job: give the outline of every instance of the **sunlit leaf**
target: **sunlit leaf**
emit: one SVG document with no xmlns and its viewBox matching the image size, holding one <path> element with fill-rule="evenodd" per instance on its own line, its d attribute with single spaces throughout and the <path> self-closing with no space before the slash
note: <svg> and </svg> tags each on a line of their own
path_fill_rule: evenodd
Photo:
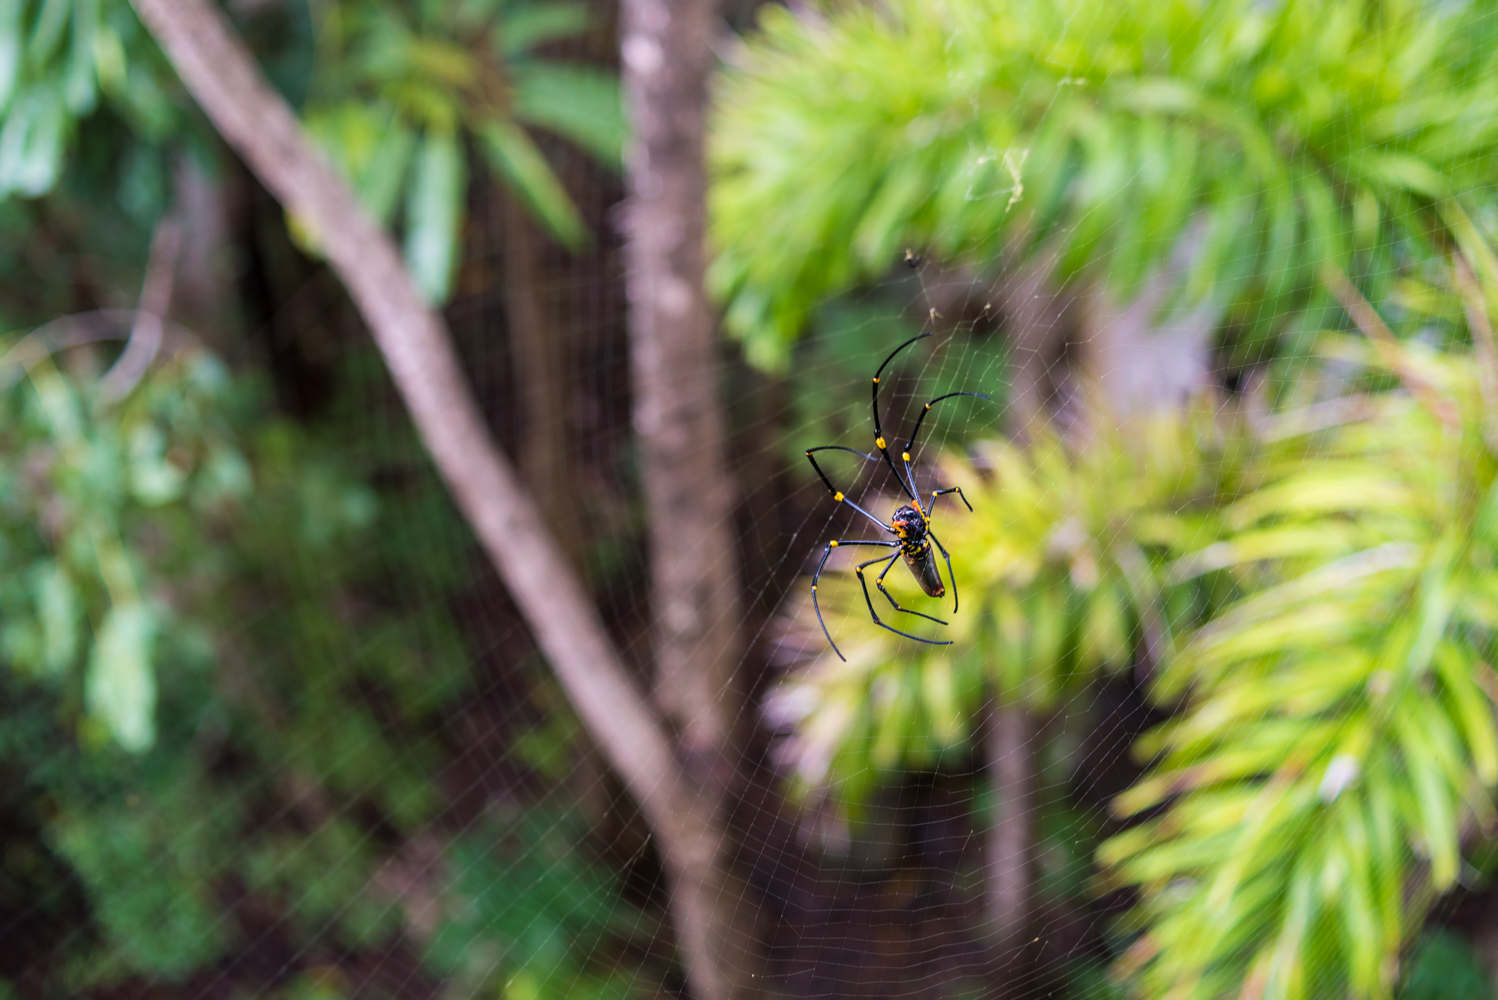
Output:
<svg viewBox="0 0 1498 1000">
<path fill-rule="evenodd" d="M 1434 895 L 1453 886 L 1463 866 L 1461 829 L 1493 823 L 1491 789 L 1498 776 L 1494 707 L 1483 691 L 1489 639 L 1461 624 L 1463 600 L 1481 598 L 1493 584 L 1498 552 L 1485 524 L 1498 466 L 1479 431 L 1485 405 L 1470 355 L 1388 345 L 1362 361 L 1405 372 L 1412 365 L 1458 412 L 1467 432 L 1458 438 L 1405 396 L 1369 394 L 1353 418 L 1275 458 L 1287 439 L 1267 444 L 1258 487 L 1225 511 L 1235 533 L 1176 562 L 1175 579 L 1255 562 L 1246 596 L 1195 632 L 1162 674 L 1156 697 L 1186 697 L 1182 713 L 1143 739 L 1137 749 L 1157 760 L 1150 774 L 1114 802 L 1115 813 L 1164 807 L 1148 824 L 1105 845 L 1098 857 L 1142 891 L 1141 920 L 1159 947 L 1128 971 L 1146 995 L 1205 995 L 1246 982 L 1254 994 L 1279 1000 L 1331 991 L 1358 997 L 1390 997 L 1398 955 Z M 1229 841 L 1222 796 L 1253 791 L 1258 797 Z M 1325 546 L 1311 540 L 1323 528 L 1333 529 Z"/>
<path fill-rule="evenodd" d="M 461 236 L 466 177 L 460 140 L 452 133 L 428 132 L 422 140 L 409 181 L 406 206 L 405 260 L 417 285 L 430 302 L 440 304 L 448 298 L 461 249 Z"/>
<path fill-rule="evenodd" d="M 481 149 L 490 165 L 532 210 L 550 233 L 566 246 L 574 248 L 581 246 L 588 239 L 588 231 L 576 207 L 543 155 L 521 127 L 501 119 L 491 119 L 478 130 Z"/>
<path fill-rule="evenodd" d="M 36 197 L 49 191 L 55 185 L 62 163 L 64 134 L 68 124 L 64 106 L 55 86 L 49 83 L 39 83 L 31 86 L 17 97 L 0 131 L 0 198 L 15 192 L 27 197 Z"/>
<path fill-rule="evenodd" d="M 74 0 L 71 40 L 64 85 L 67 107 L 74 115 L 85 116 L 93 110 L 97 97 L 96 57 L 95 46 L 98 33 L 101 0 Z"/>
<path fill-rule="evenodd" d="M 507 5 L 496 31 L 496 46 L 504 57 L 514 57 L 546 43 L 574 37 L 588 30 L 590 20 L 587 6 L 582 3 L 560 2 L 526 3 L 520 2 Z"/>
<path fill-rule="evenodd" d="M 16 91 L 22 68 L 23 57 L 21 23 L 26 4 L 24 0 L 0 0 L 0 114 L 5 114 Z"/>
<path fill-rule="evenodd" d="M 157 624 L 156 617 L 141 603 L 116 604 L 110 609 L 96 635 L 86 680 L 86 697 L 90 711 L 104 722 L 113 738 L 127 751 L 138 753 L 149 749 L 155 740 L 156 680 L 152 659 Z"/>
<path fill-rule="evenodd" d="M 1492 117 L 1492 26 L 1477 8 L 1381 5 L 1371 18 L 1355 0 L 1293 0 L 1269 8 L 1244 0 L 1210 4 L 1194 16 L 1162 16 L 1156 3 L 1122 0 L 1100 17 L 1068 0 L 964 0 L 933 13 L 919 0 L 897 0 L 872 11 L 857 5 L 834 6 L 814 16 L 770 7 L 726 67 L 716 95 L 712 146 L 712 288 L 724 303 L 726 324 L 758 363 L 779 367 L 821 302 L 880 278 L 907 244 L 980 269 L 1011 267 L 1027 254 L 1057 254 L 1060 281 L 1085 274 L 1125 301 L 1168 267 L 1169 255 L 1200 236 L 1169 310 L 1206 309 L 1224 335 L 1241 337 L 1245 356 L 1292 329 L 1321 297 L 1314 266 L 1353 252 L 1425 244 L 1418 227 L 1435 221 L 1430 202 L 1469 191 L 1489 198 L 1498 131 L 1481 125 Z"/>
<path fill-rule="evenodd" d="M 43 637 L 42 662 L 46 669 L 54 675 L 62 675 L 72 666 L 77 656 L 80 637 L 81 608 L 77 590 L 66 570 L 60 565 L 54 562 L 48 564 L 39 574 L 37 585 L 37 602 Z"/>
<path fill-rule="evenodd" d="M 572 141 L 590 152 L 606 165 L 619 170 L 626 133 L 618 78 L 612 74 L 584 67 L 535 63 L 516 68 L 513 112 L 518 120 L 547 129 Z"/>
</svg>

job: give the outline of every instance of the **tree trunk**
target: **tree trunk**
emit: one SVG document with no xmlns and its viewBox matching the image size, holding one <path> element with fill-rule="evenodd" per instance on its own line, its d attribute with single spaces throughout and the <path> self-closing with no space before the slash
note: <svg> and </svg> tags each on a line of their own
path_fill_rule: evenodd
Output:
<svg viewBox="0 0 1498 1000">
<path fill-rule="evenodd" d="M 638 437 L 648 520 L 657 702 L 672 727 L 705 824 L 701 865 L 673 878 L 672 904 L 678 928 L 701 937 L 696 947 L 712 959 L 688 968 L 689 981 L 699 1000 L 749 996 L 756 991 L 751 969 L 754 908 L 730 873 L 732 844 L 726 830 L 735 765 L 734 730 L 741 708 L 734 676 L 741 657 L 738 557 L 732 518 L 735 490 L 726 466 L 725 419 L 721 403 L 715 323 L 703 289 L 705 215 L 704 114 L 716 8 L 707 0 L 624 0 L 621 11 L 623 82 L 634 138 L 626 154 L 626 254 L 634 425 Z"/>
<path fill-rule="evenodd" d="M 719 394 L 715 325 L 703 291 L 705 208 L 703 118 L 714 6 L 705 0 L 626 0 L 623 7 L 624 80 L 635 137 L 627 158 L 626 252 L 635 429 L 641 445 L 643 479 L 650 521 L 650 555 L 656 624 L 657 698 L 680 733 L 684 752 L 709 758 L 723 747 L 736 713 L 728 695 L 739 654 L 736 544 L 731 522 L 734 489 L 725 467 L 724 419 Z"/>
<path fill-rule="evenodd" d="M 1034 773 L 1036 729 L 1033 716 L 1023 705 L 996 697 L 992 703 L 987 735 L 988 765 L 997 800 L 998 816 L 990 833 L 987 882 L 990 926 L 1005 963 L 1018 959 L 1031 931 L 1033 894 L 1033 850 L 1035 827 Z M 1006 978 L 1013 978 L 1014 969 L 1006 967 Z"/>
<path fill-rule="evenodd" d="M 393 242 L 358 205 L 348 187 L 310 147 L 288 105 L 274 93 L 221 14 L 204 0 L 134 0 L 134 6 L 185 84 L 223 136 L 284 206 L 307 222 L 371 330 L 426 449 L 515 600 L 583 722 L 623 778 L 658 837 L 662 859 L 674 887 L 672 906 L 690 980 L 700 1000 L 732 996 L 721 919 L 685 923 L 684 915 L 734 912 L 723 903 L 745 898 L 727 872 L 728 851 L 717 809 L 688 781 L 662 729 L 634 687 L 584 591 L 489 432 L 462 374 L 445 323 L 418 293 Z"/>
</svg>

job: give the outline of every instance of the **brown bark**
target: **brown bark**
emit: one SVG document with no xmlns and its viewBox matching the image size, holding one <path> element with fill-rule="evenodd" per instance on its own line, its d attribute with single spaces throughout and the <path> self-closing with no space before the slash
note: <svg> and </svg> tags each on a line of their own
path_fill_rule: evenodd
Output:
<svg viewBox="0 0 1498 1000">
<path fill-rule="evenodd" d="M 1027 940 L 1032 918 L 1033 848 L 1035 827 L 1034 776 L 1036 727 L 1029 711 L 1017 702 L 996 700 L 992 705 L 987 734 L 988 764 L 997 796 L 998 817 L 990 833 L 987 882 L 990 926 L 1005 958 L 1015 956 Z"/>
<path fill-rule="evenodd" d="M 672 903 L 691 983 L 700 1000 L 730 996 L 717 986 L 728 979 L 715 923 L 687 924 L 681 918 L 736 893 L 724 866 L 726 850 L 715 810 L 686 781 L 665 734 L 632 684 L 578 580 L 490 435 L 460 370 L 445 323 L 419 295 L 391 239 L 363 211 L 344 182 L 311 149 L 289 107 L 270 87 L 220 13 L 204 0 L 135 0 L 136 10 L 204 111 L 270 192 L 308 224 L 369 327 L 424 444 L 462 512 L 510 590 L 578 714 L 638 802 L 659 839 L 664 863 L 676 889 Z"/>
<path fill-rule="evenodd" d="M 652 596 L 656 613 L 657 696 L 689 754 L 711 755 L 723 746 L 734 717 L 727 695 L 739 654 L 735 541 L 730 522 L 734 494 L 724 463 L 724 435 L 713 319 L 703 292 L 705 205 L 703 116 L 714 9 L 708 0 L 626 0 L 622 8 L 624 82 L 635 138 L 627 156 L 627 271 L 635 427 L 640 443 L 650 529 Z"/>
<path fill-rule="evenodd" d="M 697 871 L 673 878 L 672 904 L 678 928 L 701 939 L 693 946 L 720 959 L 689 971 L 691 986 L 701 1000 L 751 996 L 756 986 L 751 970 L 754 907 L 730 866 L 731 840 L 725 833 L 734 770 L 733 733 L 740 710 L 734 676 L 741 656 L 738 561 L 732 517 L 735 490 L 728 469 L 714 320 L 703 288 L 705 214 L 704 115 L 716 6 L 708 0 L 624 0 L 621 10 L 623 81 L 634 137 L 626 157 L 626 257 L 635 431 L 639 442 L 648 521 L 657 701 L 678 737 L 678 748 L 716 841 L 703 847 L 717 854 Z"/>
</svg>

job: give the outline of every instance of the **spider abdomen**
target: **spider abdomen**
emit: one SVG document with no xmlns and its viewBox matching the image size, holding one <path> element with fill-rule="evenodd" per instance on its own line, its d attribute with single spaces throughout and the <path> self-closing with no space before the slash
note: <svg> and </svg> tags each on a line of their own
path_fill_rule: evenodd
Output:
<svg viewBox="0 0 1498 1000">
<path fill-rule="evenodd" d="M 931 597 L 942 597 L 945 593 L 945 588 L 936 563 L 930 542 L 923 542 L 919 545 L 902 544 L 901 553 L 912 574 L 924 592 Z"/>
</svg>

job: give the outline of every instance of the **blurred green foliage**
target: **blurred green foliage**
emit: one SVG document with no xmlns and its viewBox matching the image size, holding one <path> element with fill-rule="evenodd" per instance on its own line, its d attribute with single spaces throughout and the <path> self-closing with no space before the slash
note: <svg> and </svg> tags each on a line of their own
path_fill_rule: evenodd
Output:
<svg viewBox="0 0 1498 1000">
<path fill-rule="evenodd" d="M 1185 712 L 1141 741 L 1139 754 L 1157 761 L 1148 776 L 1114 803 L 1120 816 L 1168 805 L 1168 809 L 1105 844 L 1099 858 L 1144 892 L 1138 917 L 1148 930 L 1127 957 L 1149 992 L 1212 998 L 1246 981 L 1270 998 L 1318 995 L 1388 996 L 1397 982 L 1400 951 L 1436 895 L 1454 887 L 1463 869 L 1463 839 L 1495 827 L 1491 788 L 1498 782 L 1498 731 L 1494 722 L 1493 638 L 1498 577 L 1498 460 L 1483 431 L 1488 409 L 1478 379 L 1498 377 L 1491 356 L 1443 355 L 1416 345 L 1333 340 L 1330 352 L 1356 371 L 1397 374 L 1408 393 L 1364 396 L 1362 417 L 1318 434 L 1304 422 L 1279 429 L 1283 437 L 1315 436 L 1313 459 L 1266 454 L 1264 483 L 1223 511 L 1229 537 L 1190 558 L 1186 570 L 1234 573 L 1246 596 L 1185 640 L 1153 691 L 1165 703 L 1185 696 Z"/>
<path fill-rule="evenodd" d="M 544 57 L 546 46 L 577 40 L 593 29 L 587 4 L 562 0 L 432 0 L 411 4 L 364 0 L 327 0 L 310 4 L 310 34 L 295 11 L 280 12 L 265 67 L 301 109 L 308 132 L 350 181 L 366 207 L 382 224 L 402 223 L 407 262 L 420 287 L 436 303 L 446 302 L 460 260 L 467 177 L 466 135 L 489 168 L 560 242 L 575 249 L 591 237 L 579 211 L 528 130 L 538 128 L 566 139 L 605 165 L 618 169 L 625 134 L 617 75 L 600 67 Z M 126 0 L 5 0 L 0 5 L 0 196 L 42 197 L 58 185 L 82 121 L 93 115 L 103 95 L 112 117 L 128 126 L 110 150 L 119 167 L 118 200 L 140 222 L 147 224 L 167 206 L 167 150 L 191 145 L 206 162 L 214 145 L 186 105 L 172 73 Z M 291 227 L 304 248 L 315 251 L 318 237 L 293 218 Z M 301 71 L 297 52 L 309 49 L 310 75 Z M 251 26 L 267 17 L 251 10 Z"/>
<path fill-rule="evenodd" d="M 185 116 L 169 94 L 173 77 L 126 0 L 6 0 L 0 7 L 0 196 L 38 197 L 50 191 L 59 179 L 80 121 L 93 114 L 102 97 L 145 144 L 134 155 L 149 156 L 150 147 L 185 129 Z"/>
<path fill-rule="evenodd" d="M 1433 200 L 1468 191 L 1487 204 L 1498 140 L 1491 111 L 1498 89 L 1493 63 L 1498 22 L 1487 3 L 1452 5 L 1403 0 L 1320 0 L 1109 3 L 1086 0 L 901 0 L 877 5 L 829 1 L 813 16 L 770 5 L 720 81 L 712 137 L 712 284 L 752 363 L 782 370 L 808 318 L 825 299 L 882 277 L 908 246 L 985 274 L 1038 255 L 1060 255 L 1059 279 L 1099 279 L 1113 296 L 1128 299 L 1191 233 L 1201 240 L 1164 314 L 1209 306 L 1243 359 L 1253 358 L 1282 335 L 1324 326 L 1329 299 L 1319 287 L 1316 267 L 1333 260 L 1384 299 L 1397 270 L 1443 254 Z"/>
<path fill-rule="evenodd" d="M 544 58 L 538 49 L 585 35 L 592 25 L 587 5 L 575 2 L 507 0 L 424 0 L 415 4 L 347 0 L 314 4 L 317 33 L 317 67 L 305 113 L 308 130 L 349 179 L 367 208 L 382 222 L 390 223 L 404 197 L 405 259 L 420 288 L 436 303 L 446 301 L 460 255 L 467 179 L 463 135 L 469 135 L 492 174 L 517 195 L 556 239 L 575 249 L 591 237 L 577 208 L 527 129 L 540 128 L 567 139 L 608 166 L 619 168 L 625 136 L 617 76 L 596 66 Z"/>
<path fill-rule="evenodd" d="M 1495 991 L 1493 983 L 1469 944 L 1449 932 L 1436 931 L 1423 936 L 1412 956 L 1410 970 L 1399 993 L 1401 1000 L 1490 1000 Z"/>
<path fill-rule="evenodd" d="M 404 488 L 375 491 L 336 433 L 314 434 L 269 416 L 254 381 L 234 377 L 200 348 L 185 347 L 115 406 L 96 391 L 86 347 L 67 352 L 63 367 L 35 336 L 0 358 L 0 372 L 13 385 L 0 401 L 0 654 L 0 766 L 11 780 L 5 814 L 35 826 L 35 842 L 10 832 L 0 896 L 21 906 L 28 878 L 45 890 L 24 905 L 75 925 L 51 963 L 57 989 L 72 990 L 139 977 L 172 982 L 209 970 L 229 949 L 245 945 L 244 908 L 284 924 L 304 948 L 373 949 L 403 937 L 416 943 L 433 975 L 458 976 L 472 989 L 509 996 L 631 995 L 637 987 L 609 961 L 649 920 L 620 898 L 609 871 L 578 852 L 585 831 L 576 817 L 552 810 L 497 816 L 471 828 L 443 826 L 449 801 L 437 777 L 448 758 L 442 734 L 472 692 L 471 660 L 449 607 L 469 583 L 467 538 L 413 443 L 371 459 L 387 470 L 404 467 Z M 566 760 L 576 725 L 545 738 L 551 758 Z M 88 924 L 68 915 L 80 902 L 62 890 L 76 883 Z M 419 590 L 421 601 L 399 600 L 406 587 Z"/>
</svg>

